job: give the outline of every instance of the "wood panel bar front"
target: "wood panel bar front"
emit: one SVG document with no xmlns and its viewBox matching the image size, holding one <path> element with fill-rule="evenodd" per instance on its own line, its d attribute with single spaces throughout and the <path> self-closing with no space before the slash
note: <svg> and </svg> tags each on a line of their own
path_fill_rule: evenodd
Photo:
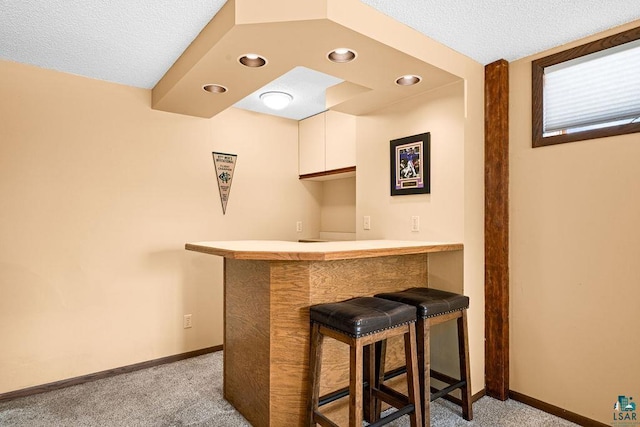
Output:
<svg viewBox="0 0 640 427">
<path fill-rule="evenodd" d="M 367 254 L 363 257 L 329 260 L 301 260 L 297 257 L 280 259 L 254 260 L 225 256 L 224 275 L 224 396 L 254 427 L 271 426 L 305 426 L 308 395 L 309 307 L 315 304 L 339 301 L 355 297 L 402 290 L 411 287 L 428 285 L 429 252 L 441 252 L 441 247 L 416 253 L 405 254 L 406 248 L 397 255 L 375 255 Z M 349 347 L 334 340 L 327 340 L 324 347 L 321 386 L 321 395 L 346 386 L 349 378 Z M 347 398 L 323 407 L 323 411 L 341 425 L 348 421 Z M 389 342 L 389 368 L 403 364 L 402 340 Z M 453 245 L 444 250 L 460 251 L 462 245 Z M 209 247 L 201 252 L 212 253 Z"/>
</svg>

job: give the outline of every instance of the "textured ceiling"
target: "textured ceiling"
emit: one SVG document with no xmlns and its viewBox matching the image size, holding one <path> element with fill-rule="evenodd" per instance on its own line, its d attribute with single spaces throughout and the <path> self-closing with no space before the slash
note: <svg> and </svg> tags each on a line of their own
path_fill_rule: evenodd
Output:
<svg viewBox="0 0 640 427">
<path fill-rule="evenodd" d="M 141 88 L 152 88 L 223 5 L 226 0 L 192 0 L 186 1 L 160 0 L 0 0 L 0 58 Z"/>
<path fill-rule="evenodd" d="M 186 1 L 164 0 L 0 0 L 0 58 L 141 88 L 153 88 L 191 42 L 224 4 L 225 0 L 192 0 Z M 502 58 L 510 61 L 640 18 L 640 0 L 535 0 L 525 1 L 503 0 L 361 0 L 385 14 L 470 57 L 483 64 Z"/>
<path fill-rule="evenodd" d="M 360 0 L 389 16 L 468 56 L 485 65 L 499 59 L 513 61 L 640 18 L 640 0 L 531 0 L 527 1 L 507 0 Z"/>
</svg>

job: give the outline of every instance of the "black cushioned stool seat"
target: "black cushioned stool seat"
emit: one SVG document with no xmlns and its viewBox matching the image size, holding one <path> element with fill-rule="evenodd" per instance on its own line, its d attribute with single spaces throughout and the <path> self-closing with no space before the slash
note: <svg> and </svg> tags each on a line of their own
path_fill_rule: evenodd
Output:
<svg viewBox="0 0 640 427">
<path fill-rule="evenodd" d="M 414 307 L 404 304 L 400 304 L 394 301 L 370 297 L 361 297 L 335 303 L 319 304 L 310 308 L 310 318 L 312 322 L 318 322 L 328 327 L 335 329 L 353 337 L 359 337 L 401 325 L 407 323 L 416 321 L 416 313 Z"/>
<path fill-rule="evenodd" d="M 417 319 L 415 307 L 393 301 L 371 297 L 360 297 L 340 302 L 315 305 L 310 307 L 311 332 L 310 355 L 310 382 L 309 425 L 338 426 L 318 411 L 321 399 L 319 394 L 322 358 L 322 344 L 325 336 L 338 340 L 350 346 L 350 379 L 348 392 L 349 400 L 349 427 L 362 427 L 364 399 L 369 404 L 375 399 L 383 400 L 399 410 L 371 424 L 373 426 L 381 426 L 409 413 L 412 427 L 417 427 L 422 425 L 417 358 L 417 347 L 415 323 Z M 404 395 L 382 383 L 364 385 L 363 370 L 368 369 L 368 378 L 372 378 L 375 365 L 370 356 L 368 366 L 364 366 L 363 354 L 365 350 L 371 354 L 373 345 L 390 337 L 404 335 L 408 393 Z"/>
<path fill-rule="evenodd" d="M 437 316 L 448 313 L 469 308 L 469 298 L 466 296 L 446 291 L 436 289 L 415 287 L 399 292 L 378 294 L 377 297 L 391 300 L 411 305 L 417 308 L 417 315 L 424 318 Z"/>
<path fill-rule="evenodd" d="M 416 287 L 399 292 L 378 294 L 377 297 L 415 306 L 417 317 L 418 356 L 421 398 L 423 418 L 425 427 L 430 424 L 430 402 L 442 396 L 461 405 L 463 418 L 471 421 L 473 417 L 472 410 L 468 342 L 468 335 L 466 310 L 469 306 L 469 298 L 463 295 L 435 289 L 420 287 Z M 460 373 L 459 380 L 431 369 L 430 362 L 430 328 L 435 325 L 449 321 L 457 318 L 458 346 Z M 449 385 L 443 389 L 439 390 L 431 386 L 431 377 Z M 461 391 L 461 400 L 448 394 L 459 387 Z M 378 368 L 384 372 L 384 366 Z M 384 356 L 380 361 L 384 364 Z"/>
</svg>

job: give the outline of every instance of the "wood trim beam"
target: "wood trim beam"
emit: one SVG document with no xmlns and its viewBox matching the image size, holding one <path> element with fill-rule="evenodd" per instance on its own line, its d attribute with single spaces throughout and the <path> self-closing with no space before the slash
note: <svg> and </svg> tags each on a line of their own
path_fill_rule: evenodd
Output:
<svg viewBox="0 0 640 427">
<path fill-rule="evenodd" d="M 558 417 L 572 422 L 585 427 L 608 427 L 609 425 L 583 416 L 539 400 L 512 390 L 509 393 L 509 397 L 514 400 L 518 401 L 527 405 Z"/>
<path fill-rule="evenodd" d="M 0 402 L 12 400 L 17 398 L 24 397 L 51 391 L 115 376 L 121 374 L 128 373 L 168 363 L 171 363 L 198 356 L 223 350 L 223 345 L 210 347 L 156 359 L 116 368 L 86 375 L 63 380 L 9 392 L 0 394 Z"/>
<path fill-rule="evenodd" d="M 299 175 L 299 180 L 323 180 L 353 177 L 355 176 L 356 169 L 355 165 L 351 167 L 348 167 L 320 172 Z"/>
<path fill-rule="evenodd" d="M 509 395 L 509 205 L 509 88 L 508 61 L 499 60 L 485 66 L 485 387 L 487 395 L 505 401 Z"/>
</svg>

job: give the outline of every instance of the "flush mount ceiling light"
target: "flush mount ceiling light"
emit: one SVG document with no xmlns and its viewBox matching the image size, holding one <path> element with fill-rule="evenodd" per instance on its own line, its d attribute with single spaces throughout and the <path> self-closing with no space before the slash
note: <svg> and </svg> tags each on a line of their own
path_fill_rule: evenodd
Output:
<svg viewBox="0 0 640 427">
<path fill-rule="evenodd" d="M 281 110 L 288 106 L 293 99 L 293 97 L 289 94 L 284 92 L 274 91 L 268 91 L 270 92 L 265 92 L 260 95 L 260 98 L 265 105 L 269 108 L 275 110 Z"/>
<path fill-rule="evenodd" d="M 418 83 L 422 80 L 420 76 L 414 75 L 405 75 L 400 77 L 394 82 L 398 85 L 403 86 L 409 86 L 414 85 Z"/>
<path fill-rule="evenodd" d="M 246 54 L 237 59 L 242 65 L 253 68 L 257 68 L 266 65 L 267 62 L 265 58 L 259 55 L 255 54 Z"/>
<path fill-rule="evenodd" d="M 225 93 L 227 90 L 227 88 L 221 85 L 215 84 L 208 84 L 203 86 L 203 90 L 204 90 L 211 93 Z"/>
<path fill-rule="evenodd" d="M 337 63 L 345 63 L 350 62 L 356 58 L 357 54 L 356 52 L 347 48 L 338 48 L 328 53 L 327 56 L 330 61 Z"/>
</svg>

